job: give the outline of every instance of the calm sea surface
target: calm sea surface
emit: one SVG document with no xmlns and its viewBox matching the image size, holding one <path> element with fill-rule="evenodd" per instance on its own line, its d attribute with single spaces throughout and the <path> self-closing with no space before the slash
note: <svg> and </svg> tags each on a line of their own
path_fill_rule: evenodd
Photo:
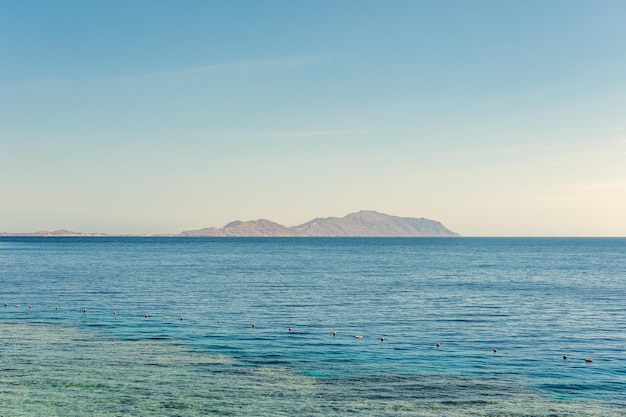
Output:
<svg viewBox="0 0 626 417">
<path fill-rule="evenodd" d="M 328 416 L 332 415 L 415 416 L 626 416 L 626 239 L 488 238 L 0 238 L 0 416 L 264 416 Z"/>
</svg>

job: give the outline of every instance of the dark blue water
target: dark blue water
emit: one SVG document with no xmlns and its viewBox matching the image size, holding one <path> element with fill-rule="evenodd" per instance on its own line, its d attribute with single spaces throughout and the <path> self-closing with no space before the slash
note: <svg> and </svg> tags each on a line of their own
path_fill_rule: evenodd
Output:
<svg viewBox="0 0 626 417">
<path fill-rule="evenodd" d="M 626 404 L 626 239 L 478 238 L 45 238 L 0 238 L 0 306 L 0 321 L 3 376 L 0 380 L 0 393 L 10 415 L 121 415 L 342 415 L 348 413 L 372 415 L 624 415 Z"/>
</svg>

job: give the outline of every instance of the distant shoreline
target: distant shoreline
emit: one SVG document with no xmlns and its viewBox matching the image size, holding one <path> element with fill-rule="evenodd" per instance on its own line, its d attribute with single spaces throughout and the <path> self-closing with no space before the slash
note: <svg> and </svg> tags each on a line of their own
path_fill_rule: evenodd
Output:
<svg viewBox="0 0 626 417">
<path fill-rule="evenodd" d="M 80 233 L 64 235 L 58 235 L 44 234 L 40 235 L 33 233 L 4 233 L 0 233 L 0 238 L 5 237 L 27 237 L 56 238 L 60 237 L 67 238 L 170 238 L 193 239 L 209 238 L 214 239 L 232 239 L 241 238 L 278 239 L 295 238 L 300 239 L 321 238 L 335 238 L 339 239 L 344 238 L 388 238 L 392 239 L 401 238 L 411 239 L 416 238 L 460 238 L 468 236 L 415 236 L 373 235 L 352 235 L 332 236 L 328 235 L 310 236 L 301 235 L 285 236 L 243 235 L 233 236 L 195 235 L 173 234 L 80 234 Z M 480 236 L 469 236 L 472 238 L 484 238 Z M 492 237 L 495 238 L 506 238 L 504 237 Z"/>
<path fill-rule="evenodd" d="M 0 238 L 85 238 L 163 238 L 186 239 L 214 239 L 216 240 L 247 239 L 337 239 L 436 239 L 532 239 L 550 240 L 551 239 L 604 239 L 608 240 L 617 239 L 626 239 L 626 236 L 459 236 L 352 236 L 208 236 L 200 235 L 196 236 L 177 234 L 86 234 L 60 235 L 42 235 L 23 233 L 11 233 L 1 232 Z"/>
<path fill-rule="evenodd" d="M 48 230 L 26 233 L 0 233 L 0 236 L 41 236 L 52 237 L 56 236 L 77 237 L 136 236 L 179 236 L 183 237 L 202 236 L 225 237 L 459 237 L 459 234 L 448 229 L 440 222 L 424 218 L 401 217 L 389 215 L 369 210 L 363 210 L 356 213 L 352 213 L 340 218 L 336 217 L 316 218 L 297 226 L 288 227 L 272 221 L 264 219 L 248 221 L 233 221 L 221 228 L 211 227 L 193 230 L 186 230 L 176 234 L 167 234 L 111 235 L 104 233 L 90 233 L 76 232 L 66 229 L 61 229 L 52 231 Z"/>
</svg>

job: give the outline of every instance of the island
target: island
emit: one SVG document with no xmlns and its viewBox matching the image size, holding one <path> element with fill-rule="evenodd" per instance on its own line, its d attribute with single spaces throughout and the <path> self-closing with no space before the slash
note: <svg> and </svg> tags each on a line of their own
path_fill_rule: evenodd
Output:
<svg viewBox="0 0 626 417">
<path fill-rule="evenodd" d="M 356 213 L 351 213 L 342 218 L 333 217 L 313 219 L 301 225 L 289 227 L 264 219 L 249 221 L 234 221 L 221 228 L 210 227 L 197 230 L 182 231 L 181 236 L 252 236 L 335 237 L 456 237 L 460 235 L 448 229 L 438 221 L 423 218 L 401 217 L 384 214 L 374 211 L 363 210 Z"/>
</svg>

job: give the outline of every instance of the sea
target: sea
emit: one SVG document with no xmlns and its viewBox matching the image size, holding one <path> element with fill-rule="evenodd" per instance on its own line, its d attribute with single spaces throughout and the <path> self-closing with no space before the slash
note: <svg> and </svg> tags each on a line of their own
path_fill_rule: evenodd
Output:
<svg viewBox="0 0 626 417">
<path fill-rule="evenodd" d="M 0 416 L 465 416 L 626 416 L 626 238 L 228 238 L 186 237 L 0 237 Z"/>
</svg>

